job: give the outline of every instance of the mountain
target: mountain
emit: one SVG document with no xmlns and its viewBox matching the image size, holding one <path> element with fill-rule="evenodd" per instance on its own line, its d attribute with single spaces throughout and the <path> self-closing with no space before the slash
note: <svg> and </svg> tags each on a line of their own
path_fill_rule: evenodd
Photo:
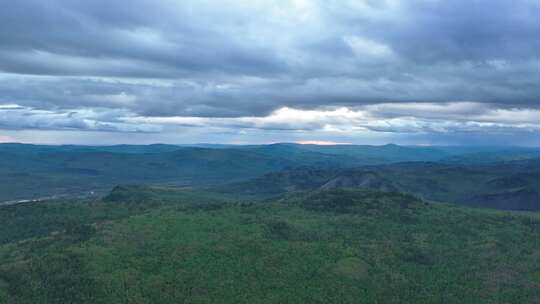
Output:
<svg viewBox="0 0 540 304">
<path fill-rule="evenodd" d="M 500 189 L 513 189 L 527 187 L 539 187 L 540 175 L 540 171 L 533 171 L 527 170 L 527 172 L 522 172 L 499 178 L 494 179 L 488 182 L 489 185 L 495 188 Z"/>
<path fill-rule="evenodd" d="M 415 194 L 427 200 L 501 209 L 540 211 L 540 203 L 535 194 L 540 191 L 540 160 L 526 160 L 485 164 L 456 164 L 436 162 L 410 162 L 352 168 L 328 169 L 298 168 L 281 172 L 273 172 L 249 181 L 239 182 L 220 187 L 220 191 L 245 193 L 265 195 L 275 195 L 280 193 L 310 190 L 324 190 L 340 188 L 352 188 L 390 192 L 394 191 Z"/>
<path fill-rule="evenodd" d="M 527 173 L 540 169 L 532 157 L 537 154 L 533 148 L 440 147 L 424 147 L 391 145 L 377 146 L 345 145 L 324 146 L 281 143 L 282 144 L 237 146 L 202 144 L 186 146 L 155 144 L 148 145 L 81 146 L 73 145 L 54 146 L 19 144 L 0 144 L 0 201 L 35 199 L 53 196 L 75 196 L 87 193 L 106 193 L 116 184 L 135 183 L 197 187 L 205 187 L 242 182 L 255 178 L 257 180 L 230 187 L 244 193 L 267 194 L 322 188 L 351 187 L 385 191 L 401 191 L 413 193 L 430 200 L 468 203 L 471 196 L 496 193 L 499 187 L 489 181 L 499 178 L 512 179 L 502 183 L 522 183 L 514 189 L 526 187 L 538 190 L 538 178 Z M 476 156 L 488 152 L 495 156 L 489 162 Z M 497 161 L 497 155 L 505 155 L 505 159 L 512 159 L 519 155 L 519 161 Z M 262 175 L 284 171 L 288 172 L 274 175 Z M 346 171 L 355 168 L 359 171 Z"/>
<path fill-rule="evenodd" d="M 210 148 L 164 145 L 137 146 L 129 145 L 103 146 L 46 146 L 19 144 L 0 144 L 0 201 L 39 198 L 54 195 L 66 195 L 83 193 L 89 191 L 98 192 L 107 191 L 115 185 L 122 183 L 138 183 L 169 184 L 189 186 L 198 186 L 219 184 L 252 178 L 268 173 L 306 165 L 324 168 L 354 166 L 358 164 L 370 164 L 372 160 L 340 155 L 334 155 L 300 149 L 298 145 L 279 144 L 266 146 L 220 146 L 216 148 Z"/>
<path fill-rule="evenodd" d="M 178 150 L 182 148 L 182 146 L 161 144 L 141 145 L 123 145 L 101 146 L 66 145 L 38 145 L 14 143 L 4 143 L 0 145 L 0 152 L 21 153 L 33 153 L 56 152 L 104 152 L 127 153 L 155 153 L 170 152 Z"/>
<path fill-rule="evenodd" d="M 391 181 L 387 180 L 374 171 L 353 169 L 324 169 L 309 167 L 300 167 L 292 169 L 278 172 L 269 173 L 252 180 L 229 184 L 214 188 L 220 191 L 231 193 L 256 194 L 265 195 L 273 195 L 287 192 L 291 192 L 313 190 L 327 190 L 339 188 L 359 188 L 368 190 L 389 191 L 398 191 Z"/>
<path fill-rule="evenodd" d="M 361 171 L 347 170 L 340 173 L 340 174 L 329 180 L 320 187 L 321 190 L 326 190 L 344 188 L 356 188 L 389 192 L 397 192 L 398 188 L 391 181 L 386 179 L 375 171 Z"/>
<path fill-rule="evenodd" d="M 99 303 L 358 303 L 359 299 L 364 303 L 540 303 L 540 274 L 538 264 L 540 218 L 538 214 L 505 212 L 428 203 L 410 195 L 386 192 L 339 190 L 289 193 L 275 198 L 260 201 L 239 197 L 231 198 L 217 193 L 139 186 L 118 186 L 103 200 L 60 200 L 0 207 L 0 299 L 0 303 Z"/>
<path fill-rule="evenodd" d="M 170 183 L 180 185 L 196 185 L 213 184 L 255 177 L 268 172 L 285 169 L 296 164 L 294 161 L 282 158 L 274 157 L 237 149 L 227 149 L 183 148 L 170 152 L 140 153 L 127 153 L 100 151 L 65 151 L 64 147 L 60 151 L 40 148 L 40 152 L 0 152 L 0 200 L 31 198 L 59 194 L 98 190 L 109 188 L 119 183 Z"/>
<path fill-rule="evenodd" d="M 383 164 L 401 162 L 414 162 L 418 161 L 431 162 L 441 162 L 457 164 L 484 164 L 509 161 L 536 159 L 540 158 L 540 148 L 532 147 L 476 146 L 405 146 L 390 144 L 377 146 L 369 145 L 317 145 L 309 144 L 279 143 L 278 144 L 257 146 L 245 146 L 241 148 L 255 149 L 271 153 L 297 153 L 314 152 L 326 155 L 341 156 L 347 156 L 361 160 L 357 165 Z"/>
<path fill-rule="evenodd" d="M 491 163 L 509 161 L 514 161 L 534 159 L 540 158 L 540 148 L 532 147 L 513 147 L 511 148 L 499 148 L 489 149 L 484 151 L 480 150 L 475 152 L 471 151 L 467 153 L 459 154 L 442 159 L 444 161 L 455 163 L 477 164 L 480 163 Z"/>
<path fill-rule="evenodd" d="M 384 157 L 375 157 L 375 150 L 394 150 L 399 148 L 386 146 L 378 147 L 360 146 L 356 147 L 321 147 L 293 144 L 281 144 L 250 146 L 211 145 L 203 144 L 191 146 L 163 145 L 164 144 L 148 145 L 82 146 L 72 145 L 63 145 L 59 146 L 20 144 L 0 144 L 0 201 L 38 198 L 61 195 L 76 195 L 82 193 L 107 191 L 115 185 L 121 183 L 144 183 L 198 186 L 224 183 L 252 178 L 271 172 L 303 166 L 311 166 L 321 168 L 338 168 L 391 162 L 397 159 L 397 154 L 381 153 Z"/>
<path fill-rule="evenodd" d="M 260 177 L 251 180 L 235 183 L 223 185 L 214 189 L 224 192 L 229 193 L 256 194 L 265 195 L 273 195 L 288 192 L 312 190 L 319 188 L 340 172 L 336 169 L 324 169 L 309 167 L 299 167 L 293 169 L 270 173 L 268 173 Z"/>
<path fill-rule="evenodd" d="M 536 189 L 528 188 L 523 188 L 521 189 L 489 194 L 475 195 L 469 199 L 468 205 L 472 206 L 493 208 L 505 210 L 522 210 L 527 211 L 531 210 L 536 211 L 540 211 L 540 194 Z"/>
</svg>

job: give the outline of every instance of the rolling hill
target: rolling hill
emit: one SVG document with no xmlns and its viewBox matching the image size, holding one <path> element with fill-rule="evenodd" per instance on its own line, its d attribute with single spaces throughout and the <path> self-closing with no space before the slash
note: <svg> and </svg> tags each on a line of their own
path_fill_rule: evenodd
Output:
<svg viewBox="0 0 540 304">
<path fill-rule="evenodd" d="M 414 194 L 431 201 L 446 202 L 500 209 L 517 210 L 540 211 L 540 173 L 540 161 L 535 160 L 505 162 L 486 164 L 454 164 L 438 162 L 415 162 L 399 163 L 375 166 L 366 166 L 357 168 L 327 169 L 297 168 L 281 172 L 275 172 L 247 181 L 230 184 L 219 188 L 220 191 L 264 195 L 273 195 L 288 192 L 311 190 L 320 190 L 340 188 L 352 188 L 390 192 L 396 191 Z"/>
</svg>

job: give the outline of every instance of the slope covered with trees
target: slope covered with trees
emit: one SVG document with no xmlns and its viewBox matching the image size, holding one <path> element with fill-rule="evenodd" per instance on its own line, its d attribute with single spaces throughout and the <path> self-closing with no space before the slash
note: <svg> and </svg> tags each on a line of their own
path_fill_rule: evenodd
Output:
<svg viewBox="0 0 540 304">
<path fill-rule="evenodd" d="M 397 191 L 413 194 L 430 201 L 444 202 L 498 209 L 515 210 L 540 211 L 540 160 L 528 160 L 482 164 L 462 164 L 435 162 L 409 162 L 370 166 L 362 166 L 355 168 L 324 168 L 302 167 L 276 172 L 272 172 L 250 180 L 233 183 L 215 189 L 228 193 L 239 193 L 263 195 L 273 195 L 290 192 L 311 190 L 323 190 L 345 188 L 370 190 L 390 192 Z"/>
<path fill-rule="evenodd" d="M 186 190 L 133 187 L 118 187 L 104 200 L 82 201 L 61 201 L 0 207 L 0 217 L 5 224 L 0 227 L 0 303 L 404 303 L 535 303 L 540 301 L 540 218 L 535 214 L 502 212 L 427 203 L 412 196 L 399 193 L 341 190 L 294 193 L 262 201 Z M 31 222 L 38 223 L 23 230 L 12 229 Z"/>
</svg>

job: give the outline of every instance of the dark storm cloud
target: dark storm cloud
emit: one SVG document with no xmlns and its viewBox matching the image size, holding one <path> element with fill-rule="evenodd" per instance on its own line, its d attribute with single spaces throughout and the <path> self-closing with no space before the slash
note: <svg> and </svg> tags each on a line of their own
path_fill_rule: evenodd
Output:
<svg viewBox="0 0 540 304">
<path fill-rule="evenodd" d="M 391 30 L 387 32 L 383 30 L 377 31 L 378 34 L 386 36 L 395 43 L 397 51 L 411 58 L 420 63 L 430 63 L 444 61 L 452 62 L 471 61 L 481 63 L 494 59 L 504 59 L 521 61 L 531 59 L 538 59 L 538 49 L 540 42 L 538 31 L 540 27 L 540 19 L 535 17 L 540 13 L 540 3 L 536 1 L 503 1 L 474 0 L 470 1 L 426 1 L 420 4 L 409 7 L 401 29 L 390 26 Z"/>
<path fill-rule="evenodd" d="M 2 59 L 0 67 L 5 71 L 24 74 L 59 75 L 121 76 L 140 77 L 173 77 L 185 76 L 189 73 L 197 73 L 219 71 L 227 73 L 248 73 L 256 71 L 261 74 L 272 73 L 281 69 L 280 64 L 268 50 L 223 36 L 220 32 L 202 24 L 193 24 L 196 16 L 192 14 L 184 14 L 183 10 L 172 2 L 134 1 L 127 5 L 123 2 L 99 1 L 23 1 L 12 1 L 0 14 L 3 24 L 0 34 L 2 42 Z M 172 15 L 168 10 L 178 11 Z"/>
<path fill-rule="evenodd" d="M 446 104 L 453 101 L 469 101 L 480 107 L 482 113 L 500 109 L 539 109 L 540 83 L 540 1 L 470 0 L 449 1 L 436 0 L 284 1 L 115 1 L 21 0 L 6 2 L 0 11 L 0 104 L 17 104 L 36 115 L 19 123 L 3 114 L 2 128 L 53 128 L 135 130 L 135 126 L 122 126 L 121 117 L 234 117 L 269 116 L 279 108 L 314 109 L 345 106 L 352 109 L 377 104 L 408 103 Z M 401 108 L 368 108 L 375 118 L 415 117 L 416 106 Z M 437 117 L 416 117 L 424 121 L 427 132 L 435 132 L 430 119 L 465 122 L 468 114 L 464 112 L 447 113 L 436 107 Z M 361 124 L 371 130 L 397 132 L 422 127 L 381 124 Z M 104 118 L 102 109 L 111 109 L 114 117 Z M 74 120 L 64 117 L 70 110 L 78 113 Z M 489 123 L 496 124 L 501 115 L 490 117 Z M 227 122 L 229 128 L 239 128 L 236 122 Z M 58 124 L 35 118 L 44 116 Z M 453 123 L 448 123 L 444 130 L 450 130 Z"/>
</svg>

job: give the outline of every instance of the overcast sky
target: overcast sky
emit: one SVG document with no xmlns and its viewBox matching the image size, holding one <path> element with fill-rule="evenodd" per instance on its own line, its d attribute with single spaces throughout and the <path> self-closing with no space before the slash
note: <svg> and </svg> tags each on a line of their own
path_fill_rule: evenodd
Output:
<svg viewBox="0 0 540 304">
<path fill-rule="evenodd" d="M 540 0 L 410 0 L 275 1 L 135 0 L 126 1 L 96 0 L 18 0 L 4 2 L 0 11 L 0 142 L 105 144 L 122 143 L 259 143 L 309 141 L 369 144 L 491 144 L 540 145 Z"/>
</svg>

